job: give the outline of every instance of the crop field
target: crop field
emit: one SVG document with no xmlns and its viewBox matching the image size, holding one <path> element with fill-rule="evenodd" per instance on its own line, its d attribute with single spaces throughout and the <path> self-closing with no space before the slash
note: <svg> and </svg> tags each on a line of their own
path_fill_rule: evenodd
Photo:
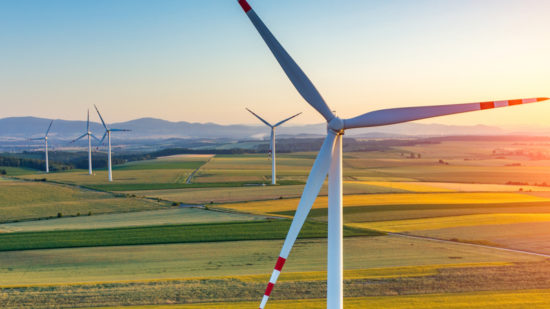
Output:
<svg viewBox="0 0 550 309">
<path fill-rule="evenodd" d="M 349 309 L 378 308 L 423 309 L 450 308 L 448 309 L 465 308 L 523 309 L 538 308 L 542 309 L 550 307 L 550 290 L 530 290 L 526 291 L 509 291 L 441 294 L 396 296 L 368 297 L 360 297 L 346 298 L 344 304 L 344 308 Z M 162 305 L 153 307 L 161 309 L 193 309 L 197 308 L 220 309 L 227 309 L 256 308 L 259 302 L 241 302 L 229 303 L 225 303 L 214 303 L 179 305 Z M 308 299 L 306 300 L 271 300 L 269 303 L 270 308 L 279 309 L 293 308 L 316 309 L 326 308 L 326 299 Z M 148 309 L 152 307 L 148 306 L 125 306 L 123 307 L 111 307 L 93 308 L 102 309 Z"/>
<path fill-rule="evenodd" d="M 216 156 L 201 168 L 193 180 L 200 183 L 211 182 L 246 181 L 255 182 L 271 179 L 271 159 L 265 154 L 259 155 L 226 156 L 220 155 Z M 277 177 L 284 180 L 288 179 L 305 181 L 313 163 L 314 159 L 307 156 L 287 154 L 287 155 L 277 155 Z"/>
<path fill-rule="evenodd" d="M 222 242 L 147 245 L 33 250 L 0 252 L 0 286 L 45 285 L 58 283 L 109 282 L 179 278 L 225 277 L 257 275 L 269 276 L 277 257 L 283 240 L 262 240 L 256 241 Z M 489 266 L 500 267 L 512 263 L 537 263 L 545 260 L 541 257 L 486 248 L 476 248 L 456 243 L 442 243 L 419 239 L 411 239 L 395 236 L 380 236 L 376 237 L 349 237 L 344 240 L 344 256 L 346 270 L 369 270 L 361 275 L 367 278 L 377 275 L 394 277 L 400 274 L 408 277 L 415 273 L 419 275 L 430 275 L 433 271 L 430 265 L 437 265 L 436 268 L 443 268 L 447 265 L 454 268 L 461 264 L 465 267 L 474 267 Z M 326 271 L 326 239 L 303 239 L 298 241 L 284 269 L 284 273 Z M 204 258 L 204 252 L 209 252 L 208 258 Z M 416 270 L 409 267 L 421 267 Z"/>
<path fill-rule="evenodd" d="M 421 193 L 377 194 L 355 195 L 348 195 L 344 197 L 344 208 L 374 206 L 410 205 L 414 209 L 415 205 L 450 205 L 455 204 L 459 205 L 463 204 L 474 205 L 483 205 L 488 203 L 497 204 L 520 203 L 550 202 L 548 198 L 519 193 L 499 192 L 477 193 Z M 292 212 L 295 210 L 298 203 L 298 199 L 288 199 L 286 200 L 276 200 L 229 204 L 224 205 L 221 207 L 249 213 L 262 214 Z M 320 196 L 313 205 L 313 209 L 326 209 L 328 200 L 327 197 Z"/>
<path fill-rule="evenodd" d="M 486 184 L 470 183 L 456 183 L 434 182 L 399 182 L 366 181 L 357 183 L 364 183 L 368 185 L 379 186 L 396 189 L 400 189 L 413 192 L 550 192 L 550 187 L 517 185 Z"/>
<path fill-rule="evenodd" d="M 137 184 L 183 184 L 195 169 L 200 167 L 207 162 L 209 158 L 204 156 L 177 156 L 175 157 L 165 157 L 152 160 L 130 162 L 125 164 L 113 166 L 113 178 L 117 184 L 124 184 L 128 185 Z M 107 171 L 104 169 L 94 170 L 94 175 L 90 176 L 87 170 L 76 170 L 56 173 L 44 174 L 23 175 L 22 178 L 31 179 L 40 179 L 45 178 L 52 181 L 71 184 L 84 185 L 112 185 L 108 182 Z"/>
<path fill-rule="evenodd" d="M 303 191 L 303 185 L 290 185 L 268 186 L 219 187 L 189 188 L 183 189 L 157 190 L 123 191 L 123 193 L 163 199 L 167 200 L 193 204 L 239 202 L 245 201 L 264 200 L 287 198 L 295 198 L 300 197 Z M 410 192 L 399 188 L 394 188 L 387 186 L 372 185 L 367 183 L 357 182 L 344 182 L 344 189 L 346 194 L 389 193 L 395 193 Z M 320 195 L 327 195 L 327 186 L 325 185 L 321 190 Z"/>
<path fill-rule="evenodd" d="M 37 173 L 39 171 L 35 170 L 26 168 L 14 167 L 4 166 L 0 166 L 0 170 L 5 170 L 7 176 L 19 176 L 24 175 Z"/>
<path fill-rule="evenodd" d="M 148 200 L 133 198 L 117 197 L 112 194 L 79 189 L 74 187 L 43 182 L 36 182 L 5 180 L 0 186 L 0 222 L 4 222 L 44 218 L 57 217 L 59 213 L 63 216 L 74 216 L 81 215 L 118 212 L 125 212 L 156 209 L 166 207 L 166 203 L 159 203 Z"/>
<path fill-rule="evenodd" d="M 290 220 L 276 220 L 272 221 L 235 222 L 225 223 L 215 223 L 184 225 L 169 225 L 138 227 L 133 227 L 52 231 L 30 232 L 6 233 L 0 234 L 0 251 L 82 247 L 120 246 L 125 245 L 158 244 L 200 242 L 215 242 L 245 240 L 259 240 L 284 239 L 290 225 Z M 315 222 L 306 222 L 299 237 L 308 238 L 319 238 L 326 237 L 327 227 L 325 223 Z M 360 236 L 365 235 L 378 236 L 382 233 L 365 229 L 357 229 L 345 227 L 344 236 Z"/>
<path fill-rule="evenodd" d="M 521 223 L 542 222 L 550 222 L 550 214 L 544 213 L 544 214 L 499 213 L 495 214 L 467 215 L 461 216 L 443 217 L 419 219 L 384 221 L 365 223 L 351 223 L 346 226 L 361 228 L 368 228 L 382 231 L 393 232 L 410 232 L 422 230 L 432 230 L 448 228 L 463 227 L 486 225 L 504 225 Z"/>
<path fill-rule="evenodd" d="M 192 173 L 193 169 L 125 169 L 121 170 L 113 170 L 113 178 L 115 183 L 122 184 L 163 183 L 185 183 L 188 176 Z M 88 175 L 88 170 L 74 170 L 74 171 L 45 174 L 22 175 L 21 178 L 30 179 L 46 179 L 50 181 L 72 184 L 83 185 L 104 184 L 108 184 L 108 175 L 106 170 L 95 170 L 93 175 Z"/>
<path fill-rule="evenodd" d="M 105 170 L 98 170 L 94 177 L 81 170 L 47 174 L 24 170 L 16 177 L 49 181 L 21 181 L 0 177 L 0 215 L 13 215 L 7 221 L 54 217 L 62 211 L 62 218 L 0 224 L 0 255 L 0 308 L 97 307 L 166 305 L 173 308 L 257 308 L 286 233 L 300 196 L 308 173 L 315 157 L 315 153 L 292 153 L 278 155 L 278 186 L 257 185 L 271 181 L 271 161 L 266 154 L 238 155 L 181 155 L 128 163 L 114 167 L 114 183 L 107 183 Z M 550 186 L 550 160 L 531 156 L 548 149 L 541 145 L 504 142 L 443 142 L 368 152 L 346 152 L 344 159 L 344 217 L 345 227 L 344 252 L 346 308 L 546 308 L 550 306 L 550 263 L 546 257 L 530 253 L 550 254 Z M 274 290 L 270 307 L 324 308 L 326 291 L 326 250 L 327 192 L 325 183 Z M 187 204 L 207 204 L 206 209 L 169 207 L 173 202 Z M 196 169 L 190 185 L 185 182 Z M 498 247 L 525 251 L 506 251 Z"/>
<path fill-rule="evenodd" d="M 102 214 L 90 216 L 67 217 L 45 220 L 17 222 L 0 224 L 0 233 L 39 231 L 65 230 L 88 229 L 100 229 L 122 227 L 163 225 L 186 224 L 226 222 L 260 220 L 266 217 L 245 214 L 211 211 L 202 209 L 185 207 L 168 209 L 107 214 Z"/>
</svg>

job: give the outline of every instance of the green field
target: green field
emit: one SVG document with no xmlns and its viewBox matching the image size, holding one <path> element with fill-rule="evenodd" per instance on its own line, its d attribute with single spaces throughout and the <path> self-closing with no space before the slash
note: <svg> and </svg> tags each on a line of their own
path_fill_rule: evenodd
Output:
<svg viewBox="0 0 550 309">
<path fill-rule="evenodd" d="M 145 199 L 118 197 L 110 193 L 106 193 L 80 189 L 75 187 L 44 182 L 33 182 L 8 180 L 1 183 L 0 188 L 0 222 L 8 222 L 44 218 L 50 218 L 57 217 L 59 213 L 63 216 L 72 216 L 104 213 L 123 212 L 157 209 L 166 207 L 167 203 L 160 203 Z"/>
<path fill-rule="evenodd" d="M 222 242 L 101 247 L 36 250 L 0 252 L 0 285 L 7 286 L 30 285 L 47 285 L 57 283 L 99 282 L 110 282 L 159 279 L 255 275 L 262 274 L 267 276 L 271 273 L 283 241 L 278 239 L 277 240 Z M 390 268 L 408 266 L 451 265 L 463 264 L 467 268 L 470 264 L 503 262 L 532 263 L 544 261 L 543 257 L 534 256 L 485 248 L 478 248 L 455 243 L 442 243 L 419 239 L 412 239 L 394 236 L 382 236 L 378 237 L 349 237 L 344 239 L 344 267 L 349 270 L 357 269 Z M 305 272 L 326 270 L 326 239 L 304 239 L 297 242 L 285 266 L 284 272 Z M 409 274 L 410 270 L 402 268 L 401 272 Z M 204 252 L 208 252 L 207 259 Z"/>
<path fill-rule="evenodd" d="M 4 166 L 0 166 L 0 170 L 5 170 L 7 174 L 6 176 L 19 176 L 23 175 L 34 174 L 38 172 L 37 170 L 26 168 L 14 167 Z"/>
<path fill-rule="evenodd" d="M 32 221 L 28 221 L 0 224 L 0 233 L 13 232 L 43 231 L 60 230 L 91 229 L 97 229 L 123 227 L 138 226 L 149 226 L 158 225 L 208 223 L 259 220 L 265 219 L 265 217 L 235 213 L 212 211 L 202 209 L 185 207 L 186 208 L 177 208 L 157 210 L 129 212 L 125 213 L 103 214 L 89 216 L 69 217 Z"/>
<path fill-rule="evenodd" d="M 271 220 L 265 221 L 195 224 L 191 225 L 165 225 L 157 226 L 70 230 L 8 233 L 0 234 L 0 251 L 6 251 L 59 248 L 112 246 L 173 243 L 233 241 L 240 240 L 259 240 L 284 239 L 290 225 L 290 220 Z M 316 222 L 306 222 L 299 237 L 308 238 L 326 237 L 327 224 Z M 344 236 L 357 236 L 368 235 L 379 236 L 381 233 L 364 229 L 344 228 Z"/>
</svg>

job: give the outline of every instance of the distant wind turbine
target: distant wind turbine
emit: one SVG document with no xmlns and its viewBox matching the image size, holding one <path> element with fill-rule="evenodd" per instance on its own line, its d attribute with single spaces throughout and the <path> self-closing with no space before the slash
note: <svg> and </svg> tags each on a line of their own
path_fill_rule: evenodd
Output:
<svg viewBox="0 0 550 309">
<path fill-rule="evenodd" d="M 53 123 L 53 120 L 52 120 L 49 125 L 44 137 L 37 138 L 33 138 L 30 140 L 44 140 L 45 142 L 45 167 L 46 173 L 49 173 L 48 151 L 48 135 Z"/>
<path fill-rule="evenodd" d="M 91 142 L 91 138 L 93 138 L 99 142 L 100 141 L 96 136 L 92 134 L 90 130 L 89 114 L 89 110 L 88 108 L 87 117 L 87 128 L 86 133 L 77 138 L 70 142 L 73 143 L 85 137 L 86 136 L 88 136 L 88 155 L 89 171 L 89 175 L 92 175 L 92 157 Z"/>
<path fill-rule="evenodd" d="M 108 128 L 101 115 L 96 105 L 94 105 L 95 108 L 105 129 L 105 133 L 100 141 L 102 144 L 106 136 L 108 137 L 108 178 L 111 183 L 112 181 L 112 169 L 111 148 L 111 132 L 114 132 L 131 131 L 127 129 L 120 129 Z"/>
<path fill-rule="evenodd" d="M 383 126 L 440 116 L 546 101 L 547 97 L 442 105 L 395 108 L 372 111 L 352 118 L 342 119 L 334 114 L 310 80 L 277 40 L 251 7 L 246 0 L 237 0 L 242 8 L 269 48 L 291 82 L 304 99 L 325 118 L 327 125 L 327 135 L 311 170 L 282 248 L 261 302 L 259 309 L 264 308 L 290 252 L 321 188 L 328 173 L 328 227 L 327 282 L 327 309 L 343 309 L 343 184 L 342 164 L 343 160 L 342 141 L 346 129 Z"/>
<path fill-rule="evenodd" d="M 272 180 L 271 184 L 274 185 L 276 184 L 276 155 L 275 134 L 275 128 L 279 126 L 293 118 L 296 117 L 301 114 L 301 112 L 283 120 L 279 122 L 274 125 L 272 125 L 268 122 L 252 111 L 250 109 L 246 108 L 247 112 L 248 111 L 256 117 L 265 124 L 271 128 L 271 138 L 270 147 L 272 159 Z"/>
</svg>

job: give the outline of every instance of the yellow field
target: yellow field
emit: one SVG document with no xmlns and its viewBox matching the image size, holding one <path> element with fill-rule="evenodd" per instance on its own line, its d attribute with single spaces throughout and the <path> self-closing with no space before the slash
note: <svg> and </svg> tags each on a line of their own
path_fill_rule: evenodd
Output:
<svg viewBox="0 0 550 309">
<path fill-rule="evenodd" d="M 415 182 L 398 182 L 376 181 L 366 181 L 361 183 L 372 185 L 386 187 L 399 189 L 406 190 L 412 192 L 450 192 L 457 191 L 452 189 L 441 187 L 433 186 L 429 183 Z M 482 191 L 481 189 L 477 191 Z"/>
<path fill-rule="evenodd" d="M 475 268 L 488 267 L 509 266 L 514 264 L 511 262 L 480 262 L 476 263 L 441 264 L 414 266 L 390 267 L 363 269 L 356 269 L 344 270 L 344 280 L 371 279 L 379 279 L 428 276 L 436 275 L 439 270 L 455 268 Z M 165 281 L 186 281 L 209 280 L 236 280 L 244 282 L 268 282 L 272 274 L 266 273 L 259 275 L 238 275 L 189 277 L 154 279 L 120 280 L 83 282 L 59 283 L 17 284 L 0 284 L 0 288 L 22 288 L 73 285 L 89 285 L 106 284 L 129 283 L 149 283 Z M 282 272 L 277 282 L 300 281 L 327 281 L 327 271 L 312 271 L 310 272 Z"/>
<path fill-rule="evenodd" d="M 384 221 L 377 222 L 349 223 L 347 226 L 359 228 L 366 228 L 389 232 L 402 232 L 426 230 L 433 230 L 447 228 L 488 225 L 498 225 L 522 223 L 537 222 L 550 222 L 550 214 L 531 214 L 510 213 L 506 214 L 484 214 L 444 217 L 406 220 Z"/>
<path fill-rule="evenodd" d="M 550 201 L 549 198 L 534 196 L 526 194 L 501 192 L 495 193 L 491 192 L 487 193 L 419 193 L 413 194 L 409 193 L 391 194 L 348 195 L 344 196 L 344 207 L 370 206 L 381 205 L 409 205 L 428 204 L 432 205 L 443 204 L 473 204 L 502 203 L 533 202 Z M 299 199 L 287 199 L 285 200 L 276 200 L 229 204 L 222 206 L 234 210 L 264 215 L 269 213 L 296 210 Z M 328 202 L 326 197 L 321 196 L 317 198 L 313 208 L 327 208 Z"/>
<path fill-rule="evenodd" d="M 550 290 L 528 290 L 526 291 L 507 291 L 464 293 L 442 294 L 422 295 L 348 298 L 344 299 L 344 308 L 349 309 L 378 308 L 423 309 L 434 309 L 444 308 L 451 309 L 464 308 L 517 309 L 534 309 L 550 307 Z M 192 309 L 196 308 L 207 309 L 233 309 L 256 308 L 260 302 L 241 302 L 229 303 L 211 303 L 180 305 L 143 306 L 105 307 L 95 309 L 124 309 L 148 309 L 152 308 L 167 309 Z M 311 299 L 307 300 L 286 300 L 282 301 L 272 300 L 268 303 L 269 308 L 277 309 L 296 308 L 317 309 L 326 308 L 326 301 L 322 299 Z"/>
<path fill-rule="evenodd" d="M 344 270 L 344 280 L 365 279 L 374 279 L 397 278 L 410 277 L 429 276 L 437 274 L 437 270 L 452 268 L 467 268 L 495 266 L 502 266 L 513 265 L 509 262 L 481 262 L 477 263 L 445 264 L 436 265 L 410 266 L 362 269 Z M 292 281 L 312 281 L 317 280 L 322 281 L 326 281 L 327 275 L 327 271 L 318 271 L 314 272 L 282 272 L 277 282 Z M 270 278 L 271 274 L 265 274 L 263 275 L 235 276 L 226 277 L 248 282 L 267 282 Z"/>
</svg>

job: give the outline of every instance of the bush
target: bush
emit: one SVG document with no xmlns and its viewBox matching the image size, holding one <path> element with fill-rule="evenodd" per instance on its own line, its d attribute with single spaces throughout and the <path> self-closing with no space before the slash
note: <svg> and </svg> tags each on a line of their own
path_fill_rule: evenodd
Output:
<svg viewBox="0 0 550 309">
<path fill-rule="evenodd" d="M 57 215 L 58 218 L 61 218 L 63 216 L 61 212 L 58 212 Z"/>
</svg>

